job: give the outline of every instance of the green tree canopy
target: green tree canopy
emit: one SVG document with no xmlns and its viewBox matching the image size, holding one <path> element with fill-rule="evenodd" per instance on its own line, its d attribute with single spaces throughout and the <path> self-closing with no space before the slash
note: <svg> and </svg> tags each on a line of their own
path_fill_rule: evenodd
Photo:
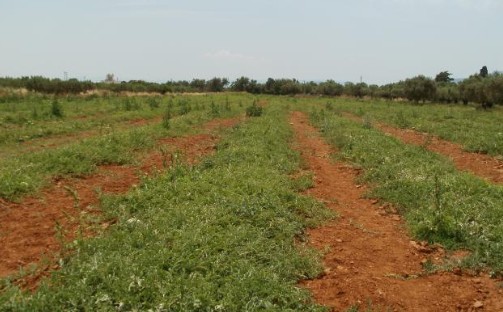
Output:
<svg viewBox="0 0 503 312">
<path fill-rule="evenodd" d="M 483 66 L 480 70 L 480 76 L 484 78 L 488 76 L 488 70 L 486 66 Z"/>
<path fill-rule="evenodd" d="M 436 85 L 433 80 L 422 75 L 420 75 L 413 78 L 407 79 L 405 82 L 405 86 L 404 91 L 405 95 L 408 99 L 416 102 L 421 101 L 431 100 L 435 98 L 436 92 Z"/>
<path fill-rule="evenodd" d="M 439 83 L 443 82 L 447 83 L 453 81 L 454 79 L 449 76 L 453 75 L 447 71 L 443 71 L 438 74 L 437 74 L 435 78 L 435 82 Z"/>
</svg>

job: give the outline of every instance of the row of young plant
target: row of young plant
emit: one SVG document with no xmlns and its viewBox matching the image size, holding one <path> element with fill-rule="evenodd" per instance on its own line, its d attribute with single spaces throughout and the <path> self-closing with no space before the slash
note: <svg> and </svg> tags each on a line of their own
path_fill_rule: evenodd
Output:
<svg viewBox="0 0 503 312">
<path fill-rule="evenodd" d="M 228 110 L 231 102 L 236 102 L 237 96 L 216 96 L 194 97 L 187 96 L 169 97 L 108 97 L 94 97 L 90 99 L 72 97 L 68 99 L 64 97 L 44 98 L 30 98 L 21 102 L 0 105 L 4 110 L 0 110 L 0 144 L 5 144 L 29 141 L 33 139 L 57 135 L 70 134 L 85 130 L 101 130 L 105 128 L 127 126 L 124 122 L 137 119 L 151 119 L 159 115 L 168 108 L 172 115 L 183 115 L 193 110 L 197 111 L 207 109 L 216 110 L 210 106 L 212 102 L 219 110 Z M 245 100 L 252 97 L 240 96 Z"/>
<path fill-rule="evenodd" d="M 58 261 L 62 268 L 43 281 L 36 293 L 22 292 L 9 280 L 2 280 L 0 288 L 0 311 L 296 311 L 320 311 L 325 309 L 314 304 L 308 292 L 298 287 L 297 282 L 301 279 L 316 277 L 320 270 L 319 255 L 302 244 L 306 227 L 313 226 L 330 215 L 321 204 L 296 192 L 301 184 L 289 178 L 299 167 L 299 155 L 290 148 L 292 134 L 287 122 L 285 110 L 270 106 L 262 117 L 249 119 L 245 124 L 234 127 L 218 145 L 216 154 L 206 158 L 198 165 L 191 167 L 176 163 L 164 174 L 147 178 L 127 195 L 103 198 L 101 208 L 105 218 L 115 220 L 115 224 L 99 237 L 77 240 L 68 247 L 72 250 Z"/>
<path fill-rule="evenodd" d="M 461 144 L 467 151 L 485 153 L 503 157 L 503 116 L 501 108 L 494 109 L 497 113 L 493 113 L 467 106 L 443 105 L 428 104 L 424 105 L 403 104 L 399 105 L 388 101 L 378 101 L 368 102 L 349 99 L 326 100 L 325 109 L 348 112 L 367 120 L 383 122 L 401 128 L 409 128 L 435 135 L 447 140 Z"/>
<path fill-rule="evenodd" d="M 214 118 L 235 116 L 244 112 L 244 108 L 239 107 L 239 103 L 213 104 L 205 110 L 191 111 L 185 111 L 183 115 L 177 110 L 172 111 L 170 107 L 166 108 L 162 119 L 160 123 L 126 129 L 119 131 L 111 131 L 56 148 L 45 149 L 38 151 L 0 159 L 0 197 L 11 200 L 18 198 L 24 194 L 36 191 L 48 182 L 52 177 L 69 175 L 76 176 L 87 174 L 95 170 L 99 165 L 110 164 L 121 164 L 130 163 L 136 159 L 138 155 L 154 146 L 157 139 L 191 131 L 194 126 Z"/>
<path fill-rule="evenodd" d="M 503 274 L 503 208 L 503 188 L 489 183 L 473 175 L 456 170 L 451 161 L 422 147 L 407 145 L 373 128 L 371 123 L 366 122 L 362 123 L 355 122 L 318 107 L 311 112 L 312 121 L 321 131 L 329 143 L 339 148 L 338 157 L 365 170 L 361 178 L 373 187 L 368 197 L 379 198 L 396 206 L 405 218 L 412 234 L 418 239 L 441 244 L 450 249 L 467 249 L 472 252 L 464 264 L 477 268 L 487 269 L 495 274 Z"/>
</svg>

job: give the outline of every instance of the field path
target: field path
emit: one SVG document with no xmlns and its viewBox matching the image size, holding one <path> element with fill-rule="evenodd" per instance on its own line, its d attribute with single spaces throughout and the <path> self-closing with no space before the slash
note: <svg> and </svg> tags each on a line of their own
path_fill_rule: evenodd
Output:
<svg viewBox="0 0 503 312">
<path fill-rule="evenodd" d="M 33 263 L 37 263 L 45 258 L 49 258 L 60 250 L 62 246 L 55 227 L 59 226 L 64 231 L 65 241 L 74 237 L 79 224 L 79 219 L 85 219 L 87 215 L 99 212 L 99 195 L 96 190 L 106 193 L 113 193 L 118 194 L 127 192 L 130 188 L 139 182 L 139 174 L 148 173 L 155 169 L 162 169 L 165 164 L 169 165 L 171 161 L 171 153 L 179 151 L 183 159 L 190 163 L 195 162 L 203 156 L 214 151 L 214 147 L 219 138 L 215 131 L 221 128 L 230 127 L 240 122 L 242 118 L 234 118 L 213 120 L 201 126 L 203 134 L 161 139 L 158 143 L 158 147 L 165 146 L 168 154 L 163 153 L 158 149 L 153 151 L 144 158 L 140 166 L 123 166 L 113 165 L 101 166 L 96 173 L 82 178 L 72 178 L 56 180 L 53 185 L 43 190 L 40 195 L 27 197 L 19 203 L 10 202 L 0 199 L 0 278 L 16 273 L 21 268 Z M 56 265 L 50 260 L 46 267 L 40 269 L 47 270 L 58 269 Z M 34 280 L 23 281 L 29 289 L 41 275 L 37 274 Z M 105 228 L 110 224 L 101 224 Z"/>
<path fill-rule="evenodd" d="M 503 184 L 503 160 L 499 160 L 488 155 L 464 151 L 462 146 L 458 144 L 441 139 L 433 135 L 416 131 L 411 129 L 401 129 L 382 123 L 378 123 L 374 125 L 381 131 L 398 139 L 407 144 L 422 146 L 431 151 L 445 156 L 452 160 L 456 167 L 460 170 L 470 172 L 493 183 L 499 184 Z M 361 121 L 362 119 L 353 115 L 348 114 L 344 114 L 344 116 L 356 121 Z"/>
<path fill-rule="evenodd" d="M 357 306 L 365 310 L 368 304 L 375 310 L 409 311 L 503 311 L 503 289 L 498 287 L 495 282 L 483 274 L 475 276 L 467 275 L 458 270 L 457 274 L 446 272 L 428 275 L 424 273 L 422 264 L 428 259 L 438 261 L 446 255 L 440 246 L 430 246 L 411 240 L 400 217 L 395 214 L 387 214 L 377 205 L 377 201 L 363 198 L 366 188 L 354 182 L 359 172 L 342 162 L 332 162 L 330 155 L 334 151 L 321 137 L 315 128 L 310 125 L 308 118 L 304 113 L 294 112 L 291 116 L 291 123 L 295 133 L 297 147 L 315 177 L 315 186 L 306 193 L 323 201 L 339 214 L 339 218 L 309 232 L 310 242 L 317 248 L 326 252 L 324 259 L 325 274 L 321 278 L 302 282 L 303 286 L 311 290 L 316 301 L 331 308 L 335 311 L 342 311 Z"/>
</svg>

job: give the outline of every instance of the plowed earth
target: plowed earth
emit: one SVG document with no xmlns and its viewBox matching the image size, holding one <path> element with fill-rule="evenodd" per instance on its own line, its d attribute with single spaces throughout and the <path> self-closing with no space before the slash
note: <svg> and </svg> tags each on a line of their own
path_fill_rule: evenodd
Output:
<svg viewBox="0 0 503 312">
<path fill-rule="evenodd" d="M 399 215 L 384 212 L 377 204 L 377 200 L 365 199 L 366 187 L 355 184 L 359 172 L 344 163 L 331 161 L 330 154 L 335 152 L 320 136 L 315 128 L 310 125 L 306 114 L 296 112 L 291 115 L 291 121 L 296 137 L 296 144 L 310 170 L 314 173 L 315 186 L 306 193 L 323 201 L 338 213 L 339 218 L 309 232 L 310 242 L 317 248 L 326 252 L 324 258 L 325 274 L 320 278 L 303 282 L 303 286 L 311 291 L 316 301 L 331 308 L 335 311 L 343 311 L 358 306 L 365 310 L 369 304 L 374 311 L 503 311 L 503 289 L 485 274 L 476 275 L 454 270 L 457 274 L 449 272 L 426 274 L 422 264 L 429 259 L 434 262 L 443 261 L 457 261 L 453 255 L 449 255 L 439 246 L 432 246 L 411 240 Z"/>
<path fill-rule="evenodd" d="M 385 124 L 379 123 L 375 126 L 383 132 L 396 138 L 407 144 L 422 146 L 431 151 L 445 156 L 452 160 L 455 166 L 460 170 L 470 172 L 493 183 L 499 184 L 503 184 L 503 161 L 497 159 L 488 155 L 477 153 L 468 152 L 464 151 L 462 146 L 458 144 L 443 140 L 430 134 L 420 132 L 410 129 L 399 129 Z M 361 121 L 361 118 L 348 114 L 344 114 L 348 117 L 354 120 Z"/>
<path fill-rule="evenodd" d="M 163 139 L 158 142 L 159 148 L 145 157 L 140 166 L 119 166 L 111 165 L 99 167 L 96 173 L 82 178 L 68 178 L 55 180 L 53 185 L 43 190 L 36 196 L 27 197 L 19 203 L 8 202 L 0 198 L 0 277 L 5 277 L 14 273 L 30 264 L 37 263 L 41 265 L 40 260 L 46 258 L 51 260 L 56 252 L 60 251 L 62 243 L 74 237 L 79 225 L 79 220 L 85 219 L 86 215 L 99 213 L 99 192 L 116 194 L 126 192 L 133 186 L 138 183 L 140 174 L 148 173 L 155 169 L 161 169 L 171 163 L 171 153 L 178 152 L 188 163 L 194 163 L 204 155 L 212 152 L 219 138 L 215 130 L 225 127 L 230 127 L 240 122 L 241 118 L 213 120 L 202 126 L 203 134 Z M 50 270 L 58 268 L 53 261 L 47 261 L 46 267 L 38 268 L 39 271 Z M 32 288 L 36 281 L 22 281 L 27 288 Z M 160 151 L 164 146 L 167 154 Z M 57 237 L 63 233 L 64 239 Z M 107 227 L 108 223 L 101 226 Z M 36 274 L 36 279 L 41 276 Z"/>
</svg>

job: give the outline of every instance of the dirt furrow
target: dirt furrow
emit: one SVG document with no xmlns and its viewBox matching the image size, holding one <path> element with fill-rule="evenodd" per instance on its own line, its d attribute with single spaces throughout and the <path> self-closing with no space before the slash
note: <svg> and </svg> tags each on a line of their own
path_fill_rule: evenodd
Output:
<svg viewBox="0 0 503 312">
<path fill-rule="evenodd" d="M 386 213 L 377 205 L 377 201 L 363 198 L 366 188 L 355 183 L 358 172 L 344 163 L 330 161 L 330 155 L 333 151 L 310 124 L 306 115 L 296 111 L 291 117 L 291 123 L 295 131 L 297 146 L 306 162 L 315 175 L 315 186 L 307 193 L 325 202 L 339 214 L 339 218 L 319 228 L 309 231 L 310 242 L 317 248 L 326 252 L 324 259 L 325 273 L 321 278 L 303 282 L 304 286 L 311 290 L 315 298 L 319 303 L 329 306 L 335 311 L 342 311 L 357 306 L 365 309 L 369 304 L 375 310 L 410 311 L 469 311 L 474 310 L 503 311 L 503 290 L 485 274 L 471 275 L 457 271 L 458 275 L 450 272 L 427 274 L 423 269 L 423 264 L 429 261 L 442 261 L 446 253 L 438 246 L 430 246 L 411 240 L 399 215 Z"/>
<path fill-rule="evenodd" d="M 441 139 L 436 136 L 426 133 L 419 132 L 411 129 L 402 129 L 381 123 L 376 123 L 375 127 L 387 134 L 399 139 L 404 143 L 418 146 L 422 146 L 431 151 L 445 156 L 452 160 L 456 167 L 460 170 L 470 172 L 493 183 L 499 184 L 503 184 L 503 161 L 485 154 L 475 153 L 465 151 L 461 145 Z M 361 121 L 361 118 L 346 113 L 345 116 L 357 121 Z"/>
<path fill-rule="evenodd" d="M 67 178 L 55 181 L 53 185 L 45 189 L 38 195 L 25 198 L 21 203 L 8 202 L 0 199 L 0 277 L 4 277 L 17 272 L 18 270 L 52 255 L 60 250 L 63 242 L 75 236 L 80 222 L 99 210 L 99 193 L 123 193 L 139 182 L 139 174 L 148 173 L 156 168 L 161 169 L 171 163 L 171 154 L 178 151 L 187 162 L 192 163 L 214 150 L 215 145 L 219 138 L 214 131 L 221 127 L 230 127 L 240 122 L 241 118 L 225 119 L 213 120 L 202 126 L 204 134 L 163 139 L 159 141 L 158 148 L 145 157 L 140 166 L 119 166 L 113 165 L 101 166 L 95 174 L 81 178 Z M 63 241 L 60 236 L 66 237 Z"/>
</svg>

